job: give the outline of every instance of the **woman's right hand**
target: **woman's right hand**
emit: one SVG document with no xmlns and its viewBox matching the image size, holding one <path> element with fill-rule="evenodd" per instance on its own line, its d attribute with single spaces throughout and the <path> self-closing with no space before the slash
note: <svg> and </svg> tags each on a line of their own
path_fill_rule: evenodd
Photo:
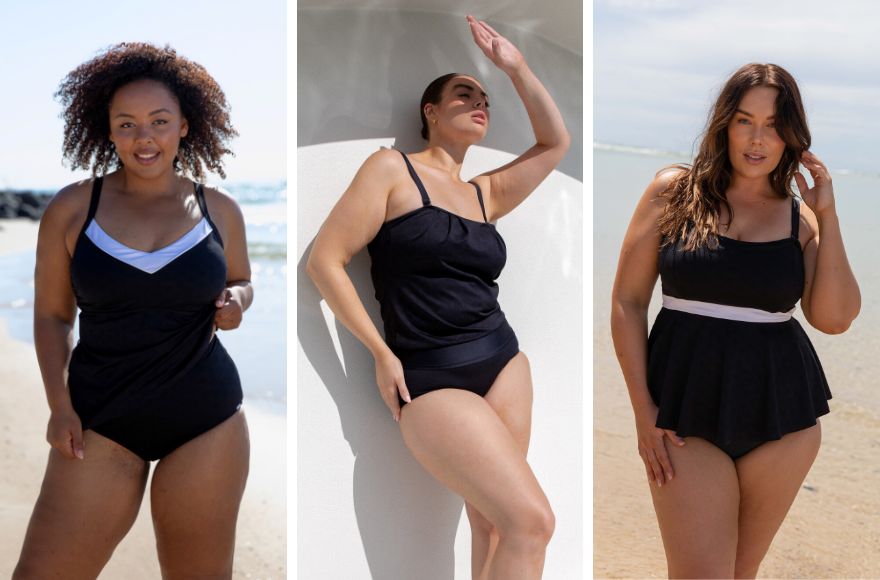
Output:
<svg viewBox="0 0 880 580">
<path fill-rule="evenodd" d="M 400 416 L 400 404 L 398 398 L 398 392 L 402 399 L 408 403 L 412 401 L 405 383 L 402 363 L 390 350 L 375 359 L 376 371 L 376 380 L 382 397 L 385 403 L 391 411 L 394 420 L 399 422 Z"/>
<path fill-rule="evenodd" d="M 677 436 L 674 430 L 664 429 L 656 427 L 656 422 L 659 409 L 653 404 L 648 408 L 636 415 L 636 424 L 638 439 L 638 446 L 639 454 L 644 462 L 649 482 L 657 483 L 658 487 L 662 487 L 663 483 L 670 481 L 674 475 L 672 466 L 666 446 L 666 437 L 678 446 L 684 446 L 685 442 L 681 437 Z"/>
<path fill-rule="evenodd" d="M 81 420 L 73 409 L 68 410 L 51 413 L 47 430 L 47 440 L 51 446 L 58 450 L 66 457 L 73 459 L 84 459 L 84 447 Z"/>
</svg>

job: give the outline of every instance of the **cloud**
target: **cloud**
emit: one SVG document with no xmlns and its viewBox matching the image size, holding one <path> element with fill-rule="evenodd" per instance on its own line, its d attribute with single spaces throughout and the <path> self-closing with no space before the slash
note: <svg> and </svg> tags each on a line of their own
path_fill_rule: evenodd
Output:
<svg viewBox="0 0 880 580">
<path fill-rule="evenodd" d="M 675 150 L 690 150 L 690 144 L 677 135 L 671 143 L 668 119 L 690 120 L 689 127 L 702 127 L 711 101 L 728 76 L 746 62 L 774 62 L 786 68 L 798 79 L 815 135 L 835 136 L 832 155 L 848 166 L 854 158 L 876 170 L 878 162 L 861 150 L 880 129 L 876 108 L 880 98 L 880 35 L 877 28 L 880 6 L 857 0 L 840 0 L 830 9 L 828 3 L 754 0 L 715 3 L 690 0 L 652 2 L 645 0 L 596 0 L 594 22 L 594 124 L 597 141 L 620 142 L 620 135 L 641 135 L 645 142 L 632 144 Z M 638 118 L 639 130 L 635 131 L 628 117 Z M 626 111 L 639 111 L 639 115 L 628 115 Z"/>
</svg>

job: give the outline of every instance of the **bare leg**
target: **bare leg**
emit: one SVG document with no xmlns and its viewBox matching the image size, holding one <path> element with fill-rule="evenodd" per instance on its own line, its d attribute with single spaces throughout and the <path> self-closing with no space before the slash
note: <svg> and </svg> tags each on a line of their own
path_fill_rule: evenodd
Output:
<svg viewBox="0 0 880 580">
<path fill-rule="evenodd" d="M 249 468 L 249 443 L 246 421 L 242 412 L 238 412 L 229 419 L 209 431 L 186 443 L 161 460 L 154 471 L 151 487 L 152 512 L 157 541 L 157 547 L 163 578 L 169 580 L 198 578 L 203 579 L 230 579 L 232 574 L 236 522 Z"/>
<path fill-rule="evenodd" d="M 18 564 L 12 576 L 15 580 L 57 578 L 94 580 L 108 561 L 113 551 L 135 521 L 143 495 L 148 471 L 148 464 L 133 453 L 91 430 L 84 431 L 85 458 L 81 460 L 65 458 L 58 450 L 51 449 L 42 487 L 31 518 Z"/>
<path fill-rule="evenodd" d="M 740 484 L 739 539 L 736 557 L 735 578 L 755 578 L 759 567 L 775 535 L 783 521 L 817 455 L 821 439 L 821 429 L 818 423 L 812 427 L 785 435 L 782 439 L 765 443 L 736 461 Z"/>
<path fill-rule="evenodd" d="M 666 445 L 675 473 L 673 480 L 659 488 L 653 483 L 650 487 L 666 554 L 669 578 L 732 578 L 737 548 L 737 528 L 739 501 L 739 485 L 735 465 L 729 456 L 715 446 L 700 438 L 688 437 L 684 447 Z"/>
<path fill-rule="evenodd" d="M 463 497 L 491 522 L 498 532 L 499 539 L 495 551 L 489 579 L 532 580 L 541 578 L 546 547 L 554 527 L 554 518 L 548 502 L 515 439 L 488 402 L 475 394 L 457 389 L 442 389 L 423 395 L 404 407 L 400 424 L 405 443 L 420 463 L 439 481 Z"/>
<path fill-rule="evenodd" d="M 485 399 L 496 413 L 510 432 L 525 457 L 528 450 L 531 428 L 532 397 L 533 399 L 531 375 L 528 359 L 524 353 L 520 352 L 511 359 L 495 380 Z M 476 580 L 487 580 L 498 539 L 498 534 L 493 525 L 470 504 L 466 502 L 466 509 L 472 533 L 472 578 Z"/>
</svg>

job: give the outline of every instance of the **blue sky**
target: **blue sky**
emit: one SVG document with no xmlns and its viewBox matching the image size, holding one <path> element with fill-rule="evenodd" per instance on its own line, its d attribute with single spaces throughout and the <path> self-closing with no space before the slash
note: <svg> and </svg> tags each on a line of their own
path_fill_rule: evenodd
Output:
<svg viewBox="0 0 880 580">
<path fill-rule="evenodd" d="M 0 27 L 0 118 L 3 127 L 0 142 L 0 188 L 56 188 L 86 175 L 61 165 L 62 122 L 59 117 L 61 107 L 52 97 L 62 78 L 73 68 L 94 56 L 99 50 L 121 41 L 145 41 L 174 47 L 179 53 L 205 66 L 223 88 L 231 107 L 232 121 L 241 136 L 231 142 L 235 156 L 226 160 L 228 182 L 277 182 L 285 177 L 285 33 L 284 0 L 177 0 L 155 0 L 148 2 L 35 0 L 21 1 L 4 2 Z"/>
<path fill-rule="evenodd" d="M 740 66 L 748 62 L 772 62 L 783 66 L 798 80 L 813 135 L 813 150 L 833 169 L 880 173 L 880 113 L 880 4 L 856 0 L 815 1 L 771 0 L 744 0 L 725 2 L 694 0 L 594 0 L 594 142 L 636 146 L 689 153 L 706 120 L 708 110 L 725 80 Z"/>
</svg>

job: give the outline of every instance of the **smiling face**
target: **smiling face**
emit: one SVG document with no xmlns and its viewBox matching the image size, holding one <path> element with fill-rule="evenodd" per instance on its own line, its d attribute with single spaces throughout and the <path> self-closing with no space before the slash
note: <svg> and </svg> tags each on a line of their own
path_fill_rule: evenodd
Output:
<svg viewBox="0 0 880 580">
<path fill-rule="evenodd" d="M 768 177 L 778 165 L 785 151 L 786 144 L 776 131 L 776 100 L 779 90 L 773 87 L 759 86 L 750 89 L 745 93 L 727 127 L 728 153 L 733 169 L 734 176 L 749 178 Z"/>
<path fill-rule="evenodd" d="M 178 101 L 165 85 L 157 81 L 144 79 L 132 82 L 121 87 L 115 93 L 110 104 L 110 138 L 126 171 L 134 172 L 138 177 L 145 178 L 159 177 L 168 171 L 172 171 L 180 140 L 188 131 L 188 125 L 181 113 Z"/>
<path fill-rule="evenodd" d="M 472 77 L 461 75 L 452 78 L 446 83 L 439 104 L 426 103 L 424 111 L 429 124 L 432 137 L 443 136 L 453 140 L 474 143 L 485 137 L 490 121 L 488 96 L 481 85 Z"/>
</svg>

